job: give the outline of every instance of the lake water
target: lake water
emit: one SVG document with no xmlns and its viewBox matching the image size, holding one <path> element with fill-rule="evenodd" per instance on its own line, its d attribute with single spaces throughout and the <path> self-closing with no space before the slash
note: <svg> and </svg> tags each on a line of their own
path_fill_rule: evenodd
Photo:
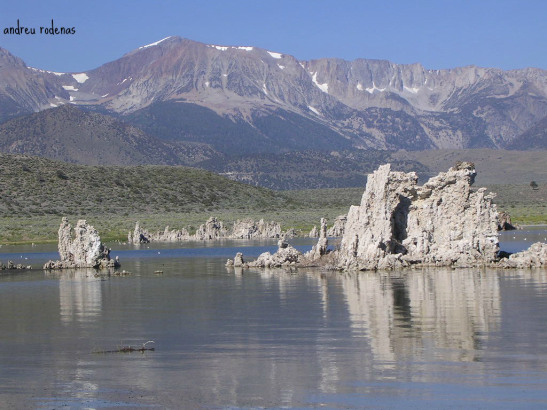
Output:
<svg viewBox="0 0 547 410">
<path fill-rule="evenodd" d="M 223 264 L 239 250 L 250 256 L 275 248 L 274 242 L 225 242 L 136 247 L 112 245 L 130 276 L 95 277 L 94 271 L 80 270 L 50 274 L 38 269 L 0 276 L 0 407 L 5 408 L 246 408 L 506 408 L 547 408 L 547 270 L 431 269 L 390 273 L 341 273 L 304 270 L 289 272 L 278 270 L 229 271 Z M 56 256 L 54 247 L 5 247 L 0 248 L 0 260 L 38 265 Z M 502 249 L 517 251 L 546 236 L 545 230 L 502 233 Z M 124 353 L 103 353 L 129 345 L 139 347 L 148 340 L 155 351 Z M 293 241 L 303 250 L 310 249 L 312 241 Z"/>
</svg>

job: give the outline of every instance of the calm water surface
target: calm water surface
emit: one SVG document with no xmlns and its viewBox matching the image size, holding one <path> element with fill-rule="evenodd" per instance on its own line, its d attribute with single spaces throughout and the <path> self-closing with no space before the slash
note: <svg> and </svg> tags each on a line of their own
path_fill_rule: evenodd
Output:
<svg viewBox="0 0 547 410">
<path fill-rule="evenodd" d="M 280 408 L 547 408 L 547 270 L 526 270 L 436 269 L 390 273 L 332 273 L 304 269 L 296 273 L 277 270 L 232 271 L 224 267 L 225 260 L 240 250 L 250 257 L 275 248 L 271 242 L 224 242 L 213 244 L 187 244 L 135 249 L 127 246 L 115 246 L 128 276 L 95 277 L 94 271 L 78 270 L 61 273 L 48 273 L 38 270 L 0 276 L 0 407 L 5 408 Z M 9 259 L 37 265 L 56 257 L 54 247 L 1 247 L 0 258 L 4 263 Z M 514 252 L 547 235 L 546 231 L 518 231 L 501 236 L 503 248 Z M 129 345 L 138 347 L 151 339 L 156 350 L 142 353 L 97 353 Z M 304 250 L 311 248 L 311 241 L 295 242 Z"/>
</svg>

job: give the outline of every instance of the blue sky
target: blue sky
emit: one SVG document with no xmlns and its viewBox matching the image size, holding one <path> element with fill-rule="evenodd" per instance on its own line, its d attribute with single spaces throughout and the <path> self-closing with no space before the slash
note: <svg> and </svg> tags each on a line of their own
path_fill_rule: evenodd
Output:
<svg viewBox="0 0 547 410">
<path fill-rule="evenodd" d="M 386 59 L 396 63 L 422 63 L 426 68 L 437 69 L 471 65 L 509 69 L 528 67 L 547 68 L 547 0 L 385 0 L 381 1 L 317 0 L 203 0 L 199 1 L 171 0 L 20 0 L 12 1 L 4 0 L 0 13 L 0 45 L 22 59 L 30 66 L 56 71 L 73 72 L 88 70 L 115 59 L 140 46 L 174 35 L 210 44 L 252 46 L 293 55 L 302 60 L 326 57 L 335 57 L 351 60 L 358 58 Z M 2 29 L 17 25 L 18 18 L 21 25 L 37 28 L 51 24 L 53 18 L 56 27 L 76 27 L 75 35 L 5 35 Z"/>
</svg>

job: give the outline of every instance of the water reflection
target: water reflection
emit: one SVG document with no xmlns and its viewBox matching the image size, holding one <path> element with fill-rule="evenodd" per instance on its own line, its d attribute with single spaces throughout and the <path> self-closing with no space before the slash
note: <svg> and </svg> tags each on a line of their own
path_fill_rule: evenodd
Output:
<svg viewBox="0 0 547 410">
<path fill-rule="evenodd" d="M 59 281 L 59 290 L 60 318 L 63 324 L 67 325 L 74 321 L 81 322 L 88 322 L 96 320 L 101 313 L 102 303 L 101 283 L 102 279 L 96 276 L 96 271 L 92 269 L 76 269 L 59 272 L 47 273 L 51 277 L 58 277 Z"/>
<path fill-rule="evenodd" d="M 502 272 L 503 276 L 509 278 L 518 279 L 525 285 L 530 285 L 536 287 L 543 287 L 547 286 L 547 269 L 535 268 L 537 269 L 508 269 Z"/>
<path fill-rule="evenodd" d="M 444 382 L 456 396 L 465 389 L 462 385 L 490 386 L 514 371 L 520 375 L 528 369 L 544 372 L 545 362 L 535 358 L 547 357 L 543 319 L 547 278 L 546 270 L 499 271 L 433 269 L 387 273 L 371 272 L 346 273 L 311 270 L 225 270 L 225 256 L 205 258 L 145 258 L 124 263 L 131 276 L 96 277 L 93 271 L 79 270 L 28 277 L 24 283 L 0 278 L 0 331 L 5 345 L 0 358 L 0 367 L 8 370 L 0 378 L 0 394 L 10 389 L 21 397 L 28 397 L 30 391 L 39 392 L 37 403 L 56 408 L 65 405 L 97 407 L 121 403 L 128 407 L 155 404 L 168 408 L 225 407 L 316 407 L 323 403 L 360 408 L 374 398 L 414 395 L 415 404 Z M 93 354 L 98 350 L 112 350 L 122 344 L 135 346 L 154 339 L 156 351 L 143 354 Z M 522 384 L 513 388 L 514 396 L 521 400 Z M 32 407 L 20 400 L 15 407 Z M 153 274 L 161 267 L 162 275 Z M 42 387 L 51 385 L 46 394 Z"/>
<path fill-rule="evenodd" d="M 392 362 L 409 357 L 419 360 L 431 359 L 431 354 L 438 353 L 438 349 L 445 349 L 442 353 L 445 359 L 457 361 L 469 361 L 476 360 L 479 353 L 481 337 L 499 326 L 500 312 L 499 278 L 494 272 L 488 274 L 475 270 L 432 270 L 410 271 L 399 274 L 366 273 L 344 274 L 340 277 L 345 295 L 353 334 L 358 337 L 368 337 L 374 357 L 379 361 Z"/>
</svg>

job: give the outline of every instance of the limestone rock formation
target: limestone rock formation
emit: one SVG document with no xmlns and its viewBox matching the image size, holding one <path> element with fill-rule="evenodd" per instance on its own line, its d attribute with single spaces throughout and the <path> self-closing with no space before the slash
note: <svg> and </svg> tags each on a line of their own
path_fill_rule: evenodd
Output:
<svg viewBox="0 0 547 410">
<path fill-rule="evenodd" d="M 329 237 L 341 237 L 344 235 L 346 222 L 347 222 L 347 216 L 345 215 L 339 215 L 335 220 L 333 225 L 329 230 L 328 228 L 327 235 Z"/>
<path fill-rule="evenodd" d="M 316 225 L 310 231 L 310 233 L 308 235 L 309 238 L 315 238 L 319 237 L 319 232 Z"/>
<path fill-rule="evenodd" d="M 97 231 L 84 220 L 78 220 L 73 230 L 67 218 L 63 218 L 58 233 L 59 240 L 58 247 L 60 257 L 60 261 L 49 261 L 44 265 L 44 269 L 84 268 L 98 268 L 115 267 L 119 266 L 119 261 L 110 259 L 110 249 L 104 246 Z"/>
<path fill-rule="evenodd" d="M 430 179 L 422 187 L 417 186 L 416 173 L 392 172 L 389 164 L 381 166 L 369 177 L 360 206 L 351 206 L 339 252 L 339 268 L 388 269 L 414 264 L 444 266 L 475 266 L 496 260 L 498 249 L 497 226 L 498 222 L 496 206 L 492 202 L 494 195 L 485 193 L 485 187 L 472 192 L 471 187 L 476 173 L 473 164 L 464 162 Z"/>
<path fill-rule="evenodd" d="M 143 243 L 149 243 L 150 241 L 149 236 L 150 238 L 150 236 L 149 232 L 145 230 L 140 227 L 140 224 L 137 220 L 135 227 L 133 231 L 128 233 L 128 243 L 132 243 L 136 244 Z"/>
<path fill-rule="evenodd" d="M 238 253 L 237 253 L 234 259 L 233 264 L 234 267 L 241 267 L 245 265 L 245 262 L 243 258 L 243 254 L 240 252 Z"/>
</svg>

